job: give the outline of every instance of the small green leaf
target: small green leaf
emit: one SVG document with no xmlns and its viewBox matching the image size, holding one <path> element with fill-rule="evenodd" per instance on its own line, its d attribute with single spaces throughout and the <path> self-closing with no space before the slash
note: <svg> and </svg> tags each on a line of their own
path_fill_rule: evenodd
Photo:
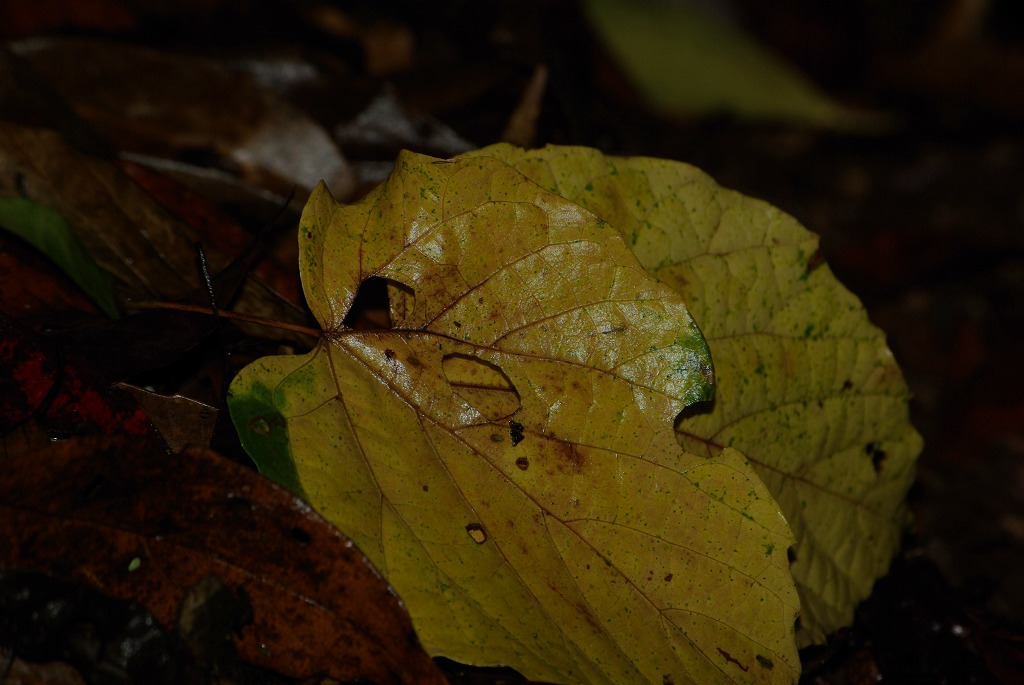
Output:
<svg viewBox="0 0 1024 685">
<path fill-rule="evenodd" d="M 691 3 L 644 0 L 587 0 L 584 4 L 588 16 L 624 69 L 652 105 L 669 115 L 685 115 L 730 113 L 744 119 L 774 120 L 844 129 L 878 128 L 886 122 L 881 115 L 855 111 L 837 104 L 814 86 L 808 79 L 726 21 Z"/>
<path fill-rule="evenodd" d="M 55 209 L 26 198 L 10 197 L 0 199 L 0 226 L 29 243 L 48 257 L 66 274 L 111 318 L 117 318 L 119 313 L 113 289 L 113 280 L 109 273 L 100 268 L 82 245 L 64 218 Z"/>
</svg>

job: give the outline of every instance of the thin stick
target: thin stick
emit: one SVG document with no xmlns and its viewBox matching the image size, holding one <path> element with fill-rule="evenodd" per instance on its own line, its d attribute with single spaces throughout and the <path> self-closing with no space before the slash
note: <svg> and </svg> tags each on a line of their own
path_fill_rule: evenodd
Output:
<svg viewBox="0 0 1024 685">
<path fill-rule="evenodd" d="M 131 302 L 130 307 L 137 309 L 163 309 L 210 315 L 217 315 L 227 319 L 301 333 L 314 337 L 320 337 L 323 333 L 318 329 L 279 321 L 263 317 L 249 315 L 223 310 L 219 310 L 215 313 L 211 308 L 181 303 L 152 301 L 143 301 L 139 302 Z"/>
<path fill-rule="evenodd" d="M 204 284 L 206 286 L 212 312 L 215 317 L 219 316 L 219 311 L 215 299 L 215 295 L 204 251 L 201 242 L 196 241 L 195 246 L 197 253 Z"/>
</svg>

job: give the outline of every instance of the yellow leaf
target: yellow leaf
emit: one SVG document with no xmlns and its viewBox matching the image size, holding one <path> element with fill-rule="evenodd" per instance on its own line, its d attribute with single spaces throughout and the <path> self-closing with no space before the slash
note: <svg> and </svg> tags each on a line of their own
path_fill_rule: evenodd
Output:
<svg viewBox="0 0 1024 685">
<path fill-rule="evenodd" d="M 854 606 L 868 595 L 876 579 L 888 570 L 907 520 L 904 497 L 914 478 L 914 463 L 923 442 L 908 420 L 908 389 L 879 329 L 871 325 L 859 301 L 837 281 L 818 255 L 818 239 L 791 217 L 764 202 L 724 189 L 697 168 L 677 162 L 646 158 L 613 158 L 587 148 L 552 147 L 530 152 L 502 144 L 473 153 L 503 159 L 546 188 L 575 201 L 618 228 L 648 271 L 682 295 L 707 338 L 715 363 L 717 392 L 712 406 L 686 413 L 677 426 L 680 444 L 694 453 L 712 455 L 729 446 L 743 451 L 779 503 L 798 540 L 792 570 L 801 599 L 800 643 L 821 642 L 827 634 L 852 623 Z"/>
<path fill-rule="evenodd" d="M 309 304 L 326 332 L 319 346 L 307 356 L 265 358 L 245 369 L 233 383 L 229 406 L 243 443 L 262 469 L 290 485 L 355 541 L 401 595 L 427 651 L 468 663 L 511 665 L 529 678 L 568 683 L 795 682 L 800 669 L 792 631 L 798 607 L 785 553 L 793 538 L 777 506 L 742 455 L 730 449 L 710 457 L 684 453 L 676 439 L 672 421 L 685 406 L 710 399 L 713 375 L 706 344 L 678 295 L 646 273 L 615 229 L 572 202 L 541 188 L 501 161 L 483 158 L 442 161 L 403 152 L 388 181 L 356 205 L 338 205 L 322 187 L 313 193 L 301 220 L 301 270 Z M 390 328 L 363 330 L 344 325 L 361 283 L 385 278 L 391 298 Z"/>
</svg>

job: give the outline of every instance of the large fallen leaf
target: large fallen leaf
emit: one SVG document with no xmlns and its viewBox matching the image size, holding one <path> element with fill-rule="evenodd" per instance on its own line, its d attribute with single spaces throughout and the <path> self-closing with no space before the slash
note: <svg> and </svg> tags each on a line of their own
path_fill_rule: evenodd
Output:
<svg viewBox="0 0 1024 685">
<path fill-rule="evenodd" d="M 815 642 L 852 621 L 854 606 L 869 594 L 873 583 L 889 567 L 906 521 L 905 494 L 912 482 L 921 439 L 908 420 L 908 389 L 879 329 L 871 325 L 859 301 L 837 281 L 817 253 L 818 239 L 791 217 L 765 203 L 722 188 L 700 170 L 682 163 L 646 158 L 612 158 L 591 149 L 550 147 L 530 152 L 502 144 L 474 153 L 504 159 L 541 185 L 580 204 L 620 229 L 646 269 L 681 294 L 704 332 L 715 363 L 717 392 L 711 411 L 689 412 L 677 426 L 680 443 L 695 454 L 716 454 L 725 446 L 742 450 L 778 501 L 798 539 L 792 571 L 801 597 L 801 643 Z"/>
<path fill-rule="evenodd" d="M 326 333 L 309 355 L 265 358 L 244 369 L 232 385 L 229 407 L 244 444 L 264 472 L 296 489 L 354 540 L 401 594 L 427 651 L 469 663 L 511 665 L 531 678 L 572 683 L 795 682 L 799 668 L 792 629 L 797 609 L 786 552 L 793 538 L 776 505 L 740 453 L 729 449 L 708 458 L 681 451 L 672 424 L 682 407 L 710 398 L 712 372 L 705 343 L 678 295 L 646 274 L 614 229 L 571 202 L 545 191 L 497 159 L 438 160 L 403 152 L 390 179 L 358 204 L 338 205 L 322 187 L 312 194 L 300 224 L 302 278 L 308 301 Z M 370 331 L 345 325 L 361 284 L 377 278 L 389 285 L 391 327 Z"/>
<path fill-rule="evenodd" d="M 42 571 L 60 577 L 82 579 L 111 596 L 141 602 L 167 628 L 181 622 L 189 594 L 199 583 L 216 578 L 251 607 L 250 620 L 233 636 L 241 659 L 295 678 L 326 677 L 378 683 L 440 684 L 445 681 L 415 639 L 410 622 L 397 597 L 353 545 L 303 502 L 251 471 L 208 450 L 192 449 L 171 457 L 153 442 L 134 438 L 91 438 L 67 440 L 39 447 L 39 437 L 29 434 L 23 442 L 15 432 L 0 440 L 0 571 L 14 569 Z"/>
</svg>

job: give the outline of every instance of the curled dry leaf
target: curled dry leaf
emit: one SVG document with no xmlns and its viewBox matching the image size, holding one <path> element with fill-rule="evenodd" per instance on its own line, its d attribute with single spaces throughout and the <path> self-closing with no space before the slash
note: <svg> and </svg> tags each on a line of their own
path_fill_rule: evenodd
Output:
<svg viewBox="0 0 1024 685">
<path fill-rule="evenodd" d="M 205 577 L 214 576 L 235 593 L 244 593 L 252 607 L 252 620 L 235 635 L 240 658 L 291 677 L 323 676 L 383 683 L 444 683 L 443 678 L 419 646 L 408 618 L 396 596 L 354 546 L 303 502 L 254 473 L 207 450 L 189 450 L 173 458 L 141 441 L 66 440 L 41 449 L 5 453 L 0 482 L 0 568 L 41 570 L 60 576 L 86 579 L 112 596 L 143 602 L 164 626 L 174 626 L 183 597 Z"/>
<path fill-rule="evenodd" d="M 709 457 L 684 453 L 677 444 L 672 421 L 685 406 L 711 398 L 712 370 L 706 344 L 678 295 L 646 273 L 615 229 L 574 203 L 541 188 L 501 161 L 486 158 L 445 161 L 403 152 L 390 179 L 356 205 L 338 205 L 322 187 L 311 196 L 300 223 L 300 268 L 308 302 L 326 333 L 310 355 L 264 358 L 247 367 L 232 384 L 229 407 L 244 444 L 263 471 L 300 493 L 356 542 L 399 592 L 428 651 L 467 663 L 511 665 L 530 678 L 559 682 L 794 682 L 800 667 L 792 632 L 797 606 L 786 554 L 792 535 L 777 507 L 742 455 L 731 449 Z M 385 281 L 390 303 L 390 327 L 366 330 L 345 326 L 361 284 Z"/>
<path fill-rule="evenodd" d="M 618 228 L 648 271 L 683 296 L 707 338 L 716 368 L 716 398 L 709 411 L 690 412 L 676 425 L 680 444 L 697 454 L 718 454 L 725 446 L 742 450 L 773 494 L 798 538 L 792 570 L 801 597 L 801 643 L 817 642 L 852 621 L 854 606 L 868 595 L 876 579 L 888 570 L 908 518 L 904 498 L 914 478 L 914 463 L 923 443 L 908 419 L 909 390 L 880 330 L 871 324 L 860 302 L 837 281 L 818 253 L 818 238 L 789 216 L 766 203 L 723 188 L 693 166 L 659 159 L 606 157 L 594 149 L 550 147 L 532 152 L 501 144 L 475 153 L 503 159 L 543 186 L 577 202 Z"/>
<path fill-rule="evenodd" d="M 118 382 L 113 387 L 130 395 L 145 412 L 149 420 L 158 431 L 171 452 L 177 453 L 188 447 L 209 447 L 215 429 L 218 413 L 218 408 L 178 394 L 171 396 L 163 395 L 123 382 Z"/>
</svg>

